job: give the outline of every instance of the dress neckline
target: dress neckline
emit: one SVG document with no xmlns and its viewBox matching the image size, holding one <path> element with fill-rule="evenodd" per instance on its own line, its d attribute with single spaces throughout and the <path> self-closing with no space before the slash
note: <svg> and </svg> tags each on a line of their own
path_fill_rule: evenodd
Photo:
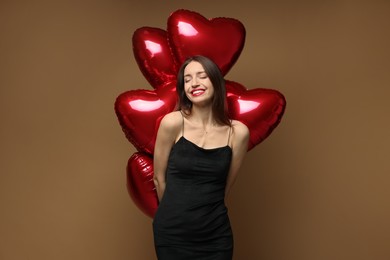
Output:
<svg viewBox="0 0 390 260">
<path fill-rule="evenodd" d="M 227 149 L 231 151 L 232 151 L 232 148 L 228 145 L 218 147 L 210 148 L 205 148 L 201 147 L 193 142 L 189 140 L 183 136 L 181 136 L 177 142 L 174 144 L 176 144 L 182 140 L 183 140 L 190 144 L 194 147 L 200 150 L 205 151 L 214 151 L 223 149 Z"/>
</svg>

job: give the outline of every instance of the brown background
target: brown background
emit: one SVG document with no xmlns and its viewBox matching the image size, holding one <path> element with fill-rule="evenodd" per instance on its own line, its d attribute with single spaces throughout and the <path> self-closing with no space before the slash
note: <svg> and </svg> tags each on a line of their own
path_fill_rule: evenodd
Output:
<svg viewBox="0 0 390 260">
<path fill-rule="evenodd" d="M 389 1 L 212 1 L 169 0 L 137 1 L 112 0 L 100 1 L 77 1 L 1 1 L 0 8 L 1 95 L 0 260 L 35 259 L 44 260 L 127 259 L 155 259 L 152 236 L 151 220 L 138 210 L 128 196 L 125 184 L 125 168 L 128 158 L 136 149 L 125 139 L 114 113 L 113 104 L 118 94 L 131 89 L 152 89 L 139 71 L 132 53 L 131 36 L 135 29 L 144 26 L 166 28 L 166 20 L 171 12 L 181 8 L 193 10 L 209 18 L 223 16 L 239 19 L 247 29 L 246 43 L 242 55 L 226 78 L 240 82 L 248 88 L 275 88 L 287 97 L 288 106 L 282 122 L 269 138 L 249 153 L 228 204 L 235 235 L 235 259 L 300 260 L 390 260 L 390 166 L 389 162 L 390 128 L 389 116 L 390 108 Z"/>
</svg>

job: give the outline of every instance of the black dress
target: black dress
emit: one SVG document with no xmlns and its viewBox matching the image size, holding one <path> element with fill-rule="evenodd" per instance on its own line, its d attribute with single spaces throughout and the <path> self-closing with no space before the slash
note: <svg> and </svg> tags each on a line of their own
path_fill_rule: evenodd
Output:
<svg viewBox="0 0 390 260">
<path fill-rule="evenodd" d="M 166 176 L 166 188 L 153 221 L 154 241 L 157 256 L 159 260 L 231 260 L 233 251 L 233 236 L 224 200 L 226 180 L 230 166 L 232 151 L 229 145 L 211 149 L 201 148 L 184 137 L 184 121 L 183 123 L 183 135 L 172 147 L 168 161 Z M 228 144 L 230 136 L 230 129 L 229 131 Z"/>
</svg>

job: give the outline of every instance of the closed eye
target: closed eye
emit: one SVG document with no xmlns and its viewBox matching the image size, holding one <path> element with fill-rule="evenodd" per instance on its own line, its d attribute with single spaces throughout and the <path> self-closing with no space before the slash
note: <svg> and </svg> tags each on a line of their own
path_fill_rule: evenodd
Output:
<svg viewBox="0 0 390 260">
<path fill-rule="evenodd" d="M 199 74 L 198 77 L 202 79 L 205 79 L 209 76 L 207 74 L 203 72 L 204 73 Z"/>
<path fill-rule="evenodd" d="M 185 83 L 187 83 L 191 81 L 191 78 L 190 77 L 186 77 L 184 80 Z"/>
</svg>

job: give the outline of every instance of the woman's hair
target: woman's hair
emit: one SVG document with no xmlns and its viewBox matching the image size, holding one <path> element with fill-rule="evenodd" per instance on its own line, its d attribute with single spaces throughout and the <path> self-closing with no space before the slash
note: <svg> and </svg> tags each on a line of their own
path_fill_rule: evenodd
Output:
<svg viewBox="0 0 390 260">
<path fill-rule="evenodd" d="M 212 114 L 217 123 L 224 125 L 231 125 L 228 115 L 226 95 L 225 81 L 221 72 L 219 68 L 213 61 L 208 58 L 204 56 L 197 55 L 189 58 L 183 63 L 179 70 L 177 78 L 177 83 L 176 88 L 179 100 L 178 101 L 177 109 L 182 111 L 187 115 L 191 113 L 192 103 L 187 97 L 184 88 L 184 71 L 186 67 L 190 62 L 194 61 L 198 62 L 202 65 L 212 84 L 214 89 L 214 94 L 212 102 Z"/>
</svg>

